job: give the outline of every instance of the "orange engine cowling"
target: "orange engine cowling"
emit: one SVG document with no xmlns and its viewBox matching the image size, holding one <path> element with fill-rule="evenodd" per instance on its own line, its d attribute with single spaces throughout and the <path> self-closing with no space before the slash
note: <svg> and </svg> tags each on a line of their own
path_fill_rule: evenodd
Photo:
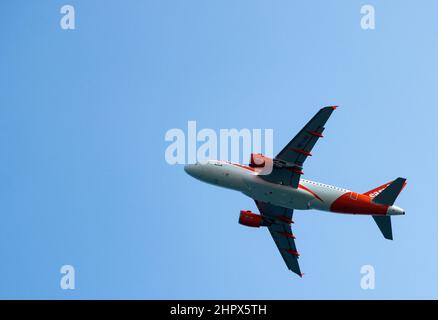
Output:
<svg viewBox="0 0 438 320">
<path fill-rule="evenodd" d="M 272 172 L 273 166 L 273 159 L 265 156 L 265 155 L 258 153 L 252 153 L 250 159 L 250 161 L 249 166 L 255 169 L 256 172 L 260 175 L 268 175 Z"/>
<path fill-rule="evenodd" d="M 261 215 L 257 214 L 254 213 L 248 210 L 241 210 L 240 212 L 239 223 L 246 226 L 250 227 L 254 227 L 258 228 L 262 225 L 263 219 Z"/>
<path fill-rule="evenodd" d="M 250 161 L 249 166 L 253 168 L 262 168 L 265 166 L 266 162 L 266 158 L 263 154 L 257 153 L 252 153 L 250 159 Z"/>
</svg>

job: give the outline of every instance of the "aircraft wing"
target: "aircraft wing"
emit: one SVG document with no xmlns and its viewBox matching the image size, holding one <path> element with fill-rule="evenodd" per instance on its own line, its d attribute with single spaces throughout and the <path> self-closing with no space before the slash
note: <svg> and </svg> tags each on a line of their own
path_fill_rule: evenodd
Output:
<svg viewBox="0 0 438 320">
<path fill-rule="evenodd" d="M 298 260 L 299 255 L 296 248 L 294 238 L 290 224 L 292 223 L 293 210 L 277 206 L 256 200 L 256 204 L 262 216 L 272 223 L 268 228 L 270 233 L 280 252 L 288 268 L 293 272 L 297 274 L 301 277 L 302 275 L 299 265 Z"/>
<path fill-rule="evenodd" d="M 303 174 L 302 170 L 304 161 L 311 155 L 311 152 L 318 139 L 322 137 L 322 133 L 324 130 L 324 126 L 330 116 L 336 107 L 334 106 L 321 108 L 318 112 L 304 127 L 280 152 L 273 160 L 273 165 L 272 172 L 268 175 L 261 175 L 262 178 L 271 182 L 287 185 L 297 188 L 300 180 L 300 175 Z"/>
</svg>

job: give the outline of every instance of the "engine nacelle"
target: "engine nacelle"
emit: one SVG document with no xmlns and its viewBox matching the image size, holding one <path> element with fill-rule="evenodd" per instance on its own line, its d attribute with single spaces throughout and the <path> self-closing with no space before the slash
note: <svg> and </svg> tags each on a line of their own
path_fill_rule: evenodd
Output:
<svg viewBox="0 0 438 320">
<path fill-rule="evenodd" d="M 269 224 L 261 215 L 254 213 L 249 210 L 242 210 L 240 211 L 239 222 L 241 224 L 249 227 L 253 227 L 257 228 L 261 226 L 268 226 Z"/>
<path fill-rule="evenodd" d="M 265 162 L 265 157 L 263 154 L 257 153 L 251 153 L 250 161 L 249 166 L 253 168 L 262 168 L 265 166 L 266 160 Z"/>
<path fill-rule="evenodd" d="M 265 156 L 263 154 L 257 153 L 252 153 L 250 159 L 250 161 L 249 166 L 256 169 L 257 173 L 261 175 L 268 175 L 272 172 L 273 166 L 273 159 Z"/>
</svg>

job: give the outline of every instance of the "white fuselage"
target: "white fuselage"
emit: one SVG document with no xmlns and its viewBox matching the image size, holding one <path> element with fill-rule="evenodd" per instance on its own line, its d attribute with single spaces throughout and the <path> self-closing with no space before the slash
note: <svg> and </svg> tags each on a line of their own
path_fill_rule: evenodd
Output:
<svg viewBox="0 0 438 320">
<path fill-rule="evenodd" d="M 225 161 L 215 160 L 210 160 L 203 164 L 196 163 L 185 166 L 185 171 L 195 178 L 208 183 L 242 192 L 246 195 L 255 200 L 266 202 L 274 205 L 291 209 L 298 209 L 303 210 L 310 209 L 314 209 L 326 211 L 333 211 L 333 205 L 336 201 L 336 208 L 338 203 L 352 205 L 359 204 L 361 197 L 355 192 L 345 189 L 308 180 L 301 179 L 298 188 L 293 188 L 287 185 L 277 184 L 272 183 L 261 178 L 258 171 L 250 167 Z M 391 206 L 385 209 L 385 214 L 404 214 L 404 210 L 396 206 Z"/>
</svg>

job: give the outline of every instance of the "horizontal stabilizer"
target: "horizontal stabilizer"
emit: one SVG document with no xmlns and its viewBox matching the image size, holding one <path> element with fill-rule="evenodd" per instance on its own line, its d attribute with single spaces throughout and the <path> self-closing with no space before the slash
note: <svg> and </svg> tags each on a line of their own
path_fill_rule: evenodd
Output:
<svg viewBox="0 0 438 320">
<path fill-rule="evenodd" d="M 373 216 L 374 221 L 375 221 L 383 235 L 386 239 L 393 240 L 392 229 L 391 221 L 391 217 L 389 216 Z"/>
<path fill-rule="evenodd" d="M 391 206 L 393 205 L 396 199 L 406 183 L 406 179 L 404 178 L 400 178 L 400 177 L 395 180 L 392 183 L 376 196 L 372 200 L 374 203 Z"/>
</svg>

